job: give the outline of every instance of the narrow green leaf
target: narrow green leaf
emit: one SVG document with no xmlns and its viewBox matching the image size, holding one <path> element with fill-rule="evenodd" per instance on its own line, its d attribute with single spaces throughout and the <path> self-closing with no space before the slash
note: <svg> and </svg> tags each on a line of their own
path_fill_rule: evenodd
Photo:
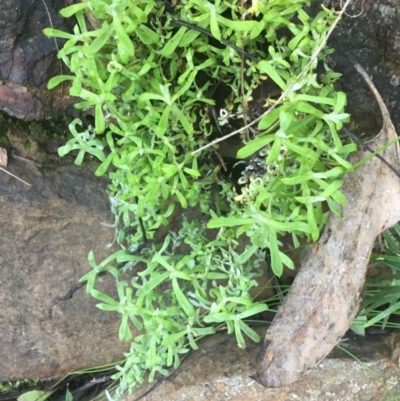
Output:
<svg viewBox="0 0 400 401">
<path fill-rule="evenodd" d="M 313 204 L 306 204 L 307 210 L 307 219 L 311 237 L 314 242 L 318 240 L 319 236 L 319 231 L 314 212 L 315 212 Z"/>
<path fill-rule="evenodd" d="M 211 273 L 207 273 L 207 277 L 211 280 L 222 280 L 230 278 L 228 277 L 230 276 L 226 273 L 210 272 Z"/>
<path fill-rule="evenodd" d="M 307 173 L 309 174 L 301 175 L 295 175 L 291 177 L 283 178 L 281 180 L 282 183 L 286 185 L 294 185 L 303 184 L 312 179 L 313 178 L 313 174 L 311 173 Z"/>
<path fill-rule="evenodd" d="M 97 134 L 101 134 L 104 132 L 105 128 L 105 122 L 104 113 L 102 107 L 102 103 L 97 103 L 95 106 L 95 129 Z"/>
<path fill-rule="evenodd" d="M 156 276 L 147 282 L 140 288 L 138 290 L 136 294 L 137 297 L 144 296 L 150 293 L 153 289 L 157 287 L 166 280 L 167 280 L 170 275 L 170 273 L 168 272 L 164 272 L 164 273 L 156 275 Z"/>
<path fill-rule="evenodd" d="M 199 328 L 191 328 L 191 331 L 197 336 L 204 336 L 214 334 L 216 333 L 216 328 L 214 327 L 201 327 Z"/>
<path fill-rule="evenodd" d="M 294 271 L 295 267 L 294 263 L 287 255 L 282 252 L 280 252 L 280 256 L 283 264 Z M 299 243 L 298 246 L 300 245 Z M 295 245 L 296 247 L 296 244 Z"/>
<path fill-rule="evenodd" d="M 258 22 L 254 20 L 242 21 L 240 20 L 236 21 L 229 19 L 226 18 L 221 15 L 217 15 L 217 19 L 220 23 L 233 30 L 239 32 L 252 32 L 258 26 Z"/>
<path fill-rule="evenodd" d="M 197 170 L 185 167 L 184 168 L 183 170 L 185 171 L 185 172 L 193 177 L 197 178 L 201 176 L 201 173 Z"/>
<path fill-rule="evenodd" d="M 148 358 L 147 361 L 147 366 L 151 368 L 152 368 L 156 365 L 157 350 L 156 347 L 156 339 L 153 335 L 152 337 L 151 335 L 149 345 L 149 349 L 147 353 Z M 154 371 L 153 375 L 151 374 L 150 373 L 149 382 L 153 381 L 155 370 L 153 369 Z"/>
<path fill-rule="evenodd" d="M 265 73 L 284 91 L 287 87 L 286 83 L 283 80 L 279 74 L 277 69 L 273 66 L 271 61 L 263 61 L 265 60 L 258 62 L 258 65 L 257 65 L 261 72 Z"/>
<path fill-rule="evenodd" d="M 50 79 L 47 86 L 50 91 L 52 89 L 61 83 L 67 80 L 73 80 L 76 78 L 72 76 L 63 75 L 59 75 Z"/>
<path fill-rule="evenodd" d="M 211 32 L 215 38 L 219 41 L 221 41 L 221 34 L 218 23 L 217 16 L 217 15 L 214 9 L 210 14 L 210 28 Z"/>
<path fill-rule="evenodd" d="M 160 39 L 156 32 L 155 32 L 144 24 L 142 24 L 137 28 L 136 28 L 135 32 L 139 37 L 142 42 L 146 45 L 151 45 L 155 43 L 158 43 Z"/>
<path fill-rule="evenodd" d="M 52 395 L 56 390 L 44 391 L 34 390 L 23 393 L 16 399 L 19 401 L 44 401 Z"/>
<path fill-rule="evenodd" d="M 168 128 L 169 119 L 172 107 L 170 106 L 166 106 L 168 107 L 165 107 L 158 124 L 157 129 L 157 134 L 159 137 L 163 137 Z"/>
<path fill-rule="evenodd" d="M 297 122 L 297 118 L 292 112 L 288 111 L 282 110 L 279 116 L 279 130 L 276 134 L 276 136 L 284 138 L 288 137 L 287 136 L 287 132 L 289 128 L 293 122 L 295 123 Z"/>
<path fill-rule="evenodd" d="M 106 294 L 99 291 L 95 289 L 91 289 L 90 294 L 95 298 L 105 303 L 115 307 L 119 306 L 119 302 L 112 298 Z"/>
<path fill-rule="evenodd" d="M 91 250 L 88 255 L 88 261 L 89 263 L 92 268 L 99 271 L 99 268 L 95 260 L 94 254 L 95 253 Z"/>
<path fill-rule="evenodd" d="M 162 346 L 171 347 L 176 346 L 176 343 L 187 334 L 187 331 L 185 330 L 183 331 L 181 331 L 164 338 L 162 342 Z"/>
<path fill-rule="evenodd" d="M 322 197 L 327 198 L 331 196 L 342 186 L 343 182 L 340 180 L 334 180 L 333 182 L 329 184 L 329 186 L 319 195 Z"/>
<path fill-rule="evenodd" d="M 49 37 L 57 37 L 67 39 L 71 39 L 75 40 L 74 43 L 75 43 L 76 39 L 74 35 L 57 29 L 51 28 L 46 28 L 42 30 L 44 34 Z"/>
<path fill-rule="evenodd" d="M 251 31 L 250 35 L 250 39 L 253 39 L 258 38 L 261 33 L 265 28 L 266 23 L 264 22 L 266 21 L 253 21 L 258 23 L 255 25 Z"/>
<path fill-rule="evenodd" d="M 300 101 L 310 102 L 318 104 L 326 104 L 334 106 L 336 103 L 337 105 L 337 99 L 319 96 L 315 96 L 304 94 L 296 94 L 293 100 L 296 101 Z"/>
<path fill-rule="evenodd" d="M 324 116 L 324 115 L 323 111 L 320 110 L 313 106 L 308 103 L 302 101 L 298 101 L 295 105 L 295 109 L 298 111 L 309 114 L 314 115 L 317 117 L 322 119 Z"/>
<path fill-rule="evenodd" d="M 112 153 L 110 153 L 97 169 L 95 173 L 96 176 L 103 176 L 107 170 L 114 156 L 114 154 Z"/>
<path fill-rule="evenodd" d="M 272 126 L 272 125 L 278 121 L 281 111 L 285 109 L 285 106 L 279 106 L 274 109 L 267 114 L 266 116 L 261 119 L 258 125 L 258 129 L 261 130 L 266 130 Z"/>
<path fill-rule="evenodd" d="M 282 140 L 283 145 L 302 156 L 303 156 L 315 161 L 319 160 L 320 154 L 311 149 L 306 147 L 307 146 L 301 146 L 294 143 L 284 138 Z"/>
<path fill-rule="evenodd" d="M 192 70 L 186 79 L 184 84 L 172 97 L 172 102 L 175 102 L 181 96 L 186 93 L 191 86 L 196 76 L 198 71 L 196 70 Z"/>
<path fill-rule="evenodd" d="M 239 348 L 245 349 L 246 347 L 245 341 L 243 335 L 241 331 L 241 327 L 240 326 L 239 321 L 235 320 L 234 322 L 235 334 L 238 346 L 239 346 Z"/>
<path fill-rule="evenodd" d="M 144 102 L 148 100 L 156 100 L 165 101 L 165 98 L 162 96 L 158 94 L 150 93 L 144 93 L 138 96 L 138 101 L 140 102 Z"/>
<path fill-rule="evenodd" d="M 186 47 L 190 45 L 200 34 L 200 32 L 193 30 L 188 31 L 183 37 L 180 42 L 180 46 L 182 47 Z"/>
<path fill-rule="evenodd" d="M 279 277 L 282 275 L 283 270 L 283 266 L 282 261 L 280 255 L 277 238 L 276 232 L 270 227 L 269 230 L 269 246 L 271 257 L 271 267 L 275 275 Z"/>
<path fill-rule="evenodd" d="M 270 135 L 266 136 L 259 136 L 253 140 L 247 143 L 244 147 L 239 150 L 237 154 L 237 158 L 242 159 L 244 159 L 252 155 L 268 144 L 274 140 L 274 135 Z"/>
<path fill-rule="evenodd" d="M 366 323 L 365 322 L 364 328 L 366 328 L 372 326 L 378 322 L 385 319 L 395 312 L 397 312 L 400 308 L 400 302 L 398 302 L 394 304 L 387 308 L 383 311 L 372 318 Z"/>
<path fill-rule="evenodd" d="M 266 164 L 269 164 L 276 160 L 280 153 L 281 149 L 281 144 L 282 142 L 280 137 L 276 136 L 273 144 L 268 155 L 266 160 Z"/>
<path fill-rule="evenodd" d="M 173 105 L 173 111 L 178 118 L 185 130 L 188 135 L 192 135 L 194 131 L 192 124 L 190 123 L 186 117 L 179 108 L 175 102 Z"/>
<path fill-rule="evenodd" d="M 237 259 L 237 263 L 242 264 L 246 263 L 254 254 L 257 250 L 259 248 L 255 245 L 253 245 L 248 248 L 241 254 L 239 256 Z"/>
<path fill-rule="evenodd" d="M 68 388 L 67 387 L 66 392 L 65 401 L 73 401 L 73 396 L 71 392 L 70 392 Z"/>
<path fill-rule="evenodd" d="M 176 195 L 182 207 L 186 209 L 188 206 L 186 198 L 183 195 L 180 191 L 174 188 L 172 191 L 172 193 Z"/>
<path fill-rule="evenodd" d="M 353 321 L 352 325 L 350 326 L 350 330 L 351 330 L 358 335 L 363 336 L 365 336 L 365 329 L 364 324 L 366 323 L 367 319 L 367 317 L 365 316 L 357 316 Z"/>
<path fill-rule="evenodd" d="M 252 316 L 256 315 L 265 311 L 268 310 L 268 305 L 264 303 L 256 303 L 249 309 L 237 315 L 236 318 L 242 320 L 242 319 L 246 319 Z"/>
<path fill-rule="evenodd" d="M 134 48 L 133 44 L 131 40 L 125 31 L 122 25 L 119 17 L 115 17 L 113 22 L 115 30 L 117 37 L 118 53 L 123 63 L 128 63 L 129 59 L 133 57 L 134 53 Z"/>
<path fill-rule="evenodd" d="M 256 332 L 244 322 L 241 320 L 240 319 L 239 324 L 241 329 L 249 338 L 255 342 L 260 342 L 260 337 L 257 332 Z"/>
<path fill-rule="evenodd" d="M 301 203 L 308 204 L 320 202 L 322 202 L 326 200 L 326 197 L 320 196 L 305 196 L 307 197 L 301 196 L 297 196 L 299 197 L 294 197 L 294 199 Z"/>
<path fill-rule="evenodd" d="M 187 27 L 180 27 L 180 28 L 175 34 L 167 43 L 161 51 L 161 55 L 165 57 L 169 57 L 175 51 L 186 32 L 187 31 Z"/>
<path fill-rule="evenodd" d="M 100 51 L 100 50 L 107 42 L 114 31 L 114 27 L 112 24 L 105 28 L 102 28 L 102 31 L 100 35 L 96 37 L 96 38 L 90 45 L 88 49 L 89 54 L 95 54 Z"/>
<path fill-rule="evenodd" d="M 110 311 L 115 312 L 119 310 L 119 306 L 113 306 L 108 304 L 101 303 L 99 304 L 95 304 L 97 305 L 95 306 L 101 310 L 106 311 Z"/>
<path fill-rule="evenodd" d="M 256 223 L 256 220 L 252 218 L 245 218 L 225 217 L 222 217 L 218 218 L 212 218 L 207 224 L 207 228 L 214 228 L 229 227 L 233 227 L 239 225 L 252 224 Z"/>
<path fill-rule="evenodd" d="M 334 114 L 338 114 L 342 113 L 347 103 L 347 97 L 345 93 L 340 91 L 338 92 L 337 93 L 337 97 L 335 107 L 333 113 Z"/>
<path fill-rule="evenodd" d="M 59 13 L 65 18 L 69 18 L 70 17 L 78 12 L 85 10 L 87 7 L 87 3 L 85 2 L 82 3 L 74 4 L 65 8 L 61 9 Z"/>
<path fill-rule="evenodd" d="M 185 313 L 189 318 L 195 316 L 195 311 L 193 307 L 184 295 L 179 286 L 179 284 L 177 278 L 173 277 L 172 280 L 172 285 L 174 292 L 175 295 L 179 303 L 185 312 Z"/>
<path fill-rule="evenodd" d="M 342 217 L 342 211 L 340 207 L 332 198 L 328 198 L 327 201 L 328 205 L 330 210 L 339 217 Z"/>
<path fill-rule="evenodd" d="M 228 321 L 232 321 L 231 322 L 235 319 L 235 315 L 233 314 L 229 314 L 225 312 L 221 312 L 219 313 L 212 313 L 209 315 L 204 317 L 204 319 L 203 319 L 205 323 L 220 323 L 225 322 L 223 323 L 228 323 Z"/>
<path fill-rule="evenodd" d="M 132 336 L 133 338 L 131 331 L 129 327 L 128 320 L 128 316 L 127 314 L 123 314 L 121 324 L 119 330 L 119 340 L 122 341 L 128 341 L 132 340 Z"/>
<path fill-rule="evenodd" d="M 199 348 L 194 339 L 192 334 L 189 332 L 187 336 L 190 345 L 193 350 L 198 350 Z"/>
</svg>

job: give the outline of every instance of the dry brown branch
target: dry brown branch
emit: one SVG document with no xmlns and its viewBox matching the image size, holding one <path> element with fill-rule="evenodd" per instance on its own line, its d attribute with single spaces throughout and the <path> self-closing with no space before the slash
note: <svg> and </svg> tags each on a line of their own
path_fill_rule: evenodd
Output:
<svg viewBox="0 0 400 401">
<path fill-rule="evenodd" d="M 2 148 L 0 148 L 0 165 L 6 167 L 8 163 L 8 158 L 6 149 Z M 11 173 L 4 168 L 2 167 L 0 167 L 0 169 L 9 175 L 17 179 L 25 184 L 29 186 L 31 186 L 32 185 L 28 183 Z"/>
<path fill-rule="evenodd" d="M 256 379 L 266 387 L 280 387 L 300 379 L 300 375 L 320 362 L 338 343 L 349 328 L 358 310 L 360 297 L 364 282 L 369 259 L 376 237 L 384 230 L 396 224 L 400 219 L 400 180 L 390 169 L 377 158 L 372 158 L 345 178 L 342 191 L 347 199 L 347 205 L 343 207 L 343 218 L 331 215 L 319 242 L 315 244 L 304 261 L 285 301 L 266 334 L 262 350 L 259 356 Z M 397 135 L 384 102 L 365 71 L 357 65 L 357 69 L 368 83 L 377 100 L 383 116 L 383 126 L 379 134 L 370 144 L 373 149 L 377 149 L 392 140 L 397 139 Z M 397 141 L 382 153 L 386 160 L 398 170 L 400 166 Z M 361 151 L 355 155 L 360 159 L 369 154 Z"/>
<path fill-rule="evenodd" d="M 13 174 L 5 169 L 1 167 L 0 166 L 0 170 L 4 171 L 4 172 L 20 181 L 29 186 L 30 186 L 32 185 L 28 183 L 17 176 Z"/>
</svg>

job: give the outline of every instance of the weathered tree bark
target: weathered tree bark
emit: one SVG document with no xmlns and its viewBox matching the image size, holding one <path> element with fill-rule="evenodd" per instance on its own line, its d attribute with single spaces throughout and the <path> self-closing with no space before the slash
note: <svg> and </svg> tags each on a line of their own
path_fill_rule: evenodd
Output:
<svg viewBox="0 0 400 401">
<path fill-rule="evenodd" d="M 357 312 L 361 293 L 364 283 L 369 258 L 377 235 L 400 220 L 400 178 L 375 156 L 344 179 L 343 192 L 347 199 L 342 219 L 332 214 L 319 241 L 306 257 L 283 305 L 279 310 L 265 337 L 263 347 L 258 359 L 258 373 L 257 380 L 266 387 L 279 387 L 296 381 L 302 373 L 319 363 L 338 343 L 349 328 Z M 369 145 L 375 150 L 397 137 L 387 109 L 371 81 L 370 86 L 380 106 L 383 118 L 383 126 L 379 134 Z M 381 154 L 395 169 L 400 170 L 400 165 L 397 141 Z M 357 155 L 360 159 L 369 154 L 360 151 Z"/>
</svg>

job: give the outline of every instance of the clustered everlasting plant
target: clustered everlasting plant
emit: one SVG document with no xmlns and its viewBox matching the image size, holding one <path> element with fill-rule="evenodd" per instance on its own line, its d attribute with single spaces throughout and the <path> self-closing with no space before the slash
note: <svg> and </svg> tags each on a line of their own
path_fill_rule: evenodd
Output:
<svg viewBox="0 0 400 401">
<path fill-rule="evenodd" d="M 152 0 L 87 0 L 61 10 L 63 17 L 76 17 L 77 23 L 72 34 L 46 28 L 46 35 L 67 39 L 59 54 L 72 75 L 54 77 L 49 84 L 49 89 L 69 79 L 72 83 L 69 94 L 81 98 L 75 107 L 94 112 L 94 127 L 79 128 L 81 121 L 76 119 L 69 124 L 73 137 L 60 150 L 60 156 L 78 149 L 76 163 L 81 164 L 86 153 L 101 161 L 95 175 L 108 174 L 111 205 L 115 218 L 116 240 L 123 248 L 98 264 L 90 252 L 89 261 L 93 269 L 80 281 L 87 281 L 87 292 L 101 301 L 98 308 L 121 313 L 120 340 L 131 340 L 131 349 L 115 377 L 120 379 L 120 390 L 132 389 L 144 380 L 145 372 L 168 374 L 168 367 L 179 365 L 181 355 L 197 348 L 196 340 L 223 327 L 236 335 L 239 346 L 245 347 L 244 334 L 257 342 L 258 336 L 244 319 L 267 309 L 267 305 L 251 296 L 251 290 L 256 288 L 260 262 L 265 258 L 264 249 L 269 248 L 272 270 L 280 276 L 284 265 L 293 268 L 293 261 L 281 250 L 279 237 L 290 232 L 296 247 L 300 236 L 316 241 L 327 216 L 321 205 L 324 201 L 337 214 L 345 200 L 339 189 L 342 183 L 340 177 L 352 167 L 345 159 L 356 146 L 343 144 L 338 132 L 348 117 L 344 112 L 346 95 L 334 90 L 333 83 L 338 75 L 331 71 L 326 60 L 327 48 L 309 63 L 335 20 L 335 12 L 324 9 L 312 19 L 303 9 L 309 0 L 217 0 L 183 0 L 170 3 Z M 242 188 L 223 178 L 217 170 L 212 148 L 193 154 L 200 147 L 215 138 L 217 125 L 230 124 L 229 115 L 240 114 L 244 123 L 248 122 L 254 91 L 264 83 L 270 82 L 281 91 L 288 91 L 285 99 L 260 121 L 257 128 L 242 134 L 243 146 L 236 155 L 247 165 L 241 176 Z M 166 226 L 179 203 L 183 209 L 194 207 L 203 212 L 204 220 L 184 221 L 180 230 L 167 235 L 162 243 L 142 247 L 142 223 L 150 241 L 161 226 Z M 96 275 L 107 270 L 116 277 L 119 301 L 95 289 Z M 212 117 L 219 85 L 229 89 L 222 108 Z M 122 279 L 122 273 L 141 262 L 145 267 L 129 282 Z M 220 229 L 215 239 L 211 240 L 204 235 L 206 227 Z M 240 236 L 248 236 L 249 244 L 244 251 L 239 251 Z M 277 102 L 273 95 L 264 99 L 264 110 Z M 140 329 L 141 334 L 133 337 L 130 326 Z M 189 250 L 184 256 L 179 250 L 183 243 Z"/>
</svg>

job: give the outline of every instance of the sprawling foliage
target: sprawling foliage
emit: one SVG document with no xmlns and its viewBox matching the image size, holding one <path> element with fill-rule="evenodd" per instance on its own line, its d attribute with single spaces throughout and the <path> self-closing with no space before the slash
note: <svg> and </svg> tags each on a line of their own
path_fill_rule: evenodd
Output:
<svg viewBox="0 0 400 401">
<path fill-rule="evenodd" d="M 293 263 L 280 247 L 279 236 L 290 232 L 297 247 L 299 236 L 316 241 L 326 219 L 322 202 L 337 214 L 345 200 L 339 189 L 342 175 L 352 167 L 345 159 L 355 146 L 342 144 L 338 131 L 349 116 L 344 113 L 346 95 L 333 89 L 333 81 L 339 76 L 330 70 L 326 61 L 327 48 L 308 66 L 335 19 L 334 13 L 324 9 L 312 19 L 303 9 L 309 2 L 305 0 L 253 0 L 251 5 L 239 0 L 182 0 L 179 4 L 148 0 L 88 0 L 61 10 L 64 17 L 74 16 L 77 21 L 73 34 L 47 28 L 47 35 L 67 39 L 59 55 L 71 71 L 71 75 L 54 77 L 49 84 L 50 89 L 64 81 L 72 81 L 70 94 L 81 99 L 75 107 L 94 111 L 94 127 L 79 128 L 81 121 L 77 119 L 69 124 L 73 138 L 59 150 L 62 155 L 77 149 L 76 163 L 81 164 L 86 153 L 101 161 L 96 175 L 108 174 L 110 199 L 115 218 L 116 240 L 123 248 L 99 264 L 90 253 L 89 261 L 93 269 L 81 281 L 87 281 L 87 291 L 101 301 L 98 308 L 121 313 L 120 339 L 133 342 L 116 377 L 121 378 L 121 390 L 134 388 L 149 370 L 151 381 L 156 373 L 168 374 L 168 367 L 179 365 L 181 355 L 197 347 L 196 340 L 222 326 L 235 333 L 239 346 L 245 347 L 244 334 L 257 342 L 259 336 L 246 324 L 245 319 L 266 309 L 266 305 L 252 296 L 265 248 L 270 250 L 273 271 L 280 276 L 284 265 L 293 268 Z M 250 119 L 254 92 L 264 81 L 280 91 L 287 91 L 284 100 L 259 122 L 258 127 L 241 135 L 243 146 L 236 156 L 246 164 L 241 179 L 242 188 L 221 178 L 211 150 L 192 153 L 216 136 L 216 124 L 229 126 L 237 114 L 245 122 Z M 137 255 L 142 239 L 141 220 L 150 241 L 160 227 L 166 226 L 178 205 L 184 209 L 194 207 L 202 211 L 204 219 L 184 221 L 180 230 L 167 235 L 160 244 L 152 242 Z M 119 295 L 118 301 L 95 289 L 96 275 L 107 270 L 115 276 Z M 214 123 L 211 117 L 219 84 L 230 89 Z M 123 280 L 120 273 L 139 264 L 145 267 L 129 282 Z M 263 99 L 262 111 L 275 104 L 277 96 L 269 95 Z M 205 227 L 220 229 L 213 241 L 205 236 Z M 240 251 L 239 240 L 248 237 L 246 249 Z M 132 324 L 142 333 L 133 338 Z M 183 243 L 189 251 L 181 254 Z M 87 21 L 95 21 L 90 28 Z"/>
</svg>

